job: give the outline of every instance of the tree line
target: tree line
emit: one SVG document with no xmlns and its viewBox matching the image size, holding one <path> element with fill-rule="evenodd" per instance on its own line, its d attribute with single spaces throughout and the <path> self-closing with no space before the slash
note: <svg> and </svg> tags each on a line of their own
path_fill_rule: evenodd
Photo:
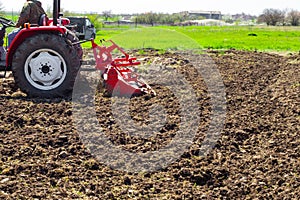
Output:
<svg viewBox="0 0 300 200">
<path fill-rule="evenodd" d="M 135 14 L 131 19 L 132 22 L 138 24 L 147 24 L 151 25 L 158 24 L 166 24 L 168 25 L 176 23 L 183 22 L 189 20 L 195 20 L 204 19 L 204 17 L 198 16 L 199 17 L 193 16 L 188 16 L 188 14 L 183 12 L 182 13 L 166 14 L 161 13 L 147 12 L 148 13 L 139 14 Z M 116 18 L 112 13 L 111 15 L 111 11 L 104 11 L 102 14 L 104 21 L 110 21 L 108 20 L 117 21 L 119 20 L 123 17 Z"/>
<path fill-rule="evenodd" d="M 268 25 L 276 26 L 277 25 L 284 25 L 299 26 L 300 24 L 300 12 L 297 10 L 292 9 L 292 10 L 287 11 L 287 10 L 274 9 L 270 8 L 272 9 L 265 9 L 262 14 L 258 17 L 257 22 L 260 23 L 264 22 L 265 23 Z"/>
<path fill-rule="evenodd" d="M 288 26 L 286 25 L 293 26 L 300 26 L 300 12 L 297 10 L 291 9 L 293 10 L 282 10 L 278 9 L 268 8 L 269 9 L 264 9 L 261 15 L 252 17 L 252 20 L 259 24 L 264 23 L 271 26 L 281 25 Z M 157 24 L 175 25 L 186 21 L 206 19 L 201 16 L 194 16 L 196 15 L 191 16 L 186 12 L 170 14 L 166 14 L 149 12 L 148 13 L 140 14 L 134 16 L 132 21 L 137 24 L 148 24 L 152 25 Z M 105 11 L 102 15 L 106 21 L 110 18 L 112 18 L 110 11 Z M 230 21 L 234 22 L 233 20 Z"/>
<path fill-rule="evenodd" d="M 183 22 L 189 20 L 198 20 L 205 19 L 204 17 L 198 16 L 190 16 L 186 13 L 180 13 L 168 14 L 156 13 L 148 12 L 150 13 L 141 14 L 134 17 L 133 21 L 138 24 L 149 24 L 153 26 L 155 24 L 171 25 L 174 24 Z"/>
</svg>

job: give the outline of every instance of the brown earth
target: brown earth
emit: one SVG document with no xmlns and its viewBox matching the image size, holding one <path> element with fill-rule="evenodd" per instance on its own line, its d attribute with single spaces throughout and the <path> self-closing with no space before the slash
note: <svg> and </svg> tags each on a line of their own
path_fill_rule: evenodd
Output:
<svg viewBox="0 0 300 200">
<path fill-rule="evenodd" d="M 196 74 L 188 59 L 173 52 L 165 53 L 150 51 L 137 56 L 147 62 L 157 62 L 158 66 L 178 68 L 191 84 L 196 92 L 201 113 L 199 129 L 192 145 L 177 161 L 158 171 L 137 173 L 114 170 L 94 158 L 82 142 L 73 124 L 72 111 L 72 102 L 68 99 L 56 99 L 46 100 L 28 98 L 16 88 L 12 77 L 1 80 L 0 89 L 0 105 L 1 110 L 0 123 L 0 199 L 228 199 L 300 199 L 300 96 L 300 54 L 286 56 L 257 52 L 248 52 L 231 50 L 223 52 L 208 52 L 221 73 L 225 87 L 227 106 L 226 120 L 218 142 L 207 156 L 199 156 L 199 150 L 204 133 L 207 129 L 210 108 L 206 86 L 201 77 Z M 176 133 L 180 119 L 178 115 L 178 102 L 169 90 L 158 85 L 152 85 L 157 93 L 156 97 L 138 97 L 131 100 L 131 116 L 136 122 L 147 122 L 147 108 L 153 104 L 160 104 L 166 108 L 169 119 L 161 131 L 154 136 L 146 139 L 127 135 L 118 128 L 110 109 L 112 99 L 101 92 L 96 97 L 96 109 L 99 122 L 112 142 L 126 150 L 134 152 L 143 152 L 157 150 L 170 142 Z"/>
</svg>

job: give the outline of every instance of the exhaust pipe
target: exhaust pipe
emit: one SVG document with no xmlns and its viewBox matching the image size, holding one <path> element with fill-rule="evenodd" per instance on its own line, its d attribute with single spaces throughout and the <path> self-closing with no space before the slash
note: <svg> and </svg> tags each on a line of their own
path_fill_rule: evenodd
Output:
<svg viewBox="0 0 300 200">
<path fill-rule="evenodd" d="M 56 26 L 57 26 L 58 22 L 59 15 L 60 9 L 60 0 L 53 0 L 53 25 Z"/>
</svg>

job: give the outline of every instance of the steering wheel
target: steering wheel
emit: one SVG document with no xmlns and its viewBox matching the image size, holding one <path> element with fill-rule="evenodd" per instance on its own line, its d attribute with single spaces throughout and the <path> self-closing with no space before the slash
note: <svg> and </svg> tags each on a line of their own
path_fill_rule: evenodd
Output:
<svg viewBox="0 0 300 200">
<path fill-rule="evenodd" d="M 11 20 L 1 17 L 0 18 L 0 22 L 3 26 L 8 27 L 15 27 L 15 23 Z"/>
</svg>

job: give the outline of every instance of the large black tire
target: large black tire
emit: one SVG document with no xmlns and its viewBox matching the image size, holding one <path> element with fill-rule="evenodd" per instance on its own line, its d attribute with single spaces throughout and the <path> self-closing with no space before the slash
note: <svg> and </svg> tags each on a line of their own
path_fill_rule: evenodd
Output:
<svg viewBox="0 0 300 200">
<path fill-rule="evenodd" d="M 70 42 L 70 45 L 73 45 L 77 52 L 77 54 L 81 61 L 83 56 L 83 51 L 81 45 L 79 43 L 74 45 L 72 44 L 78 42 L 79 42 L 79 40 L 75 33 L 68 29 L 67 28 L 66 36 L 67 42 Z"/>
<path fill-rule="evenodd" d="M 13 57 L 12 70 L 16 84 L 24 92 L 30 97 L 52 98 L 59 97 L 65 97 L 70 95 L 72 90 L 77 73 L 80 67 L 80 59 L 76 48 L 68 43 L 65 37 L 53 34 L 42 34 L 42 33 L 26 39 L 17 49 Z"/>
</svg>

